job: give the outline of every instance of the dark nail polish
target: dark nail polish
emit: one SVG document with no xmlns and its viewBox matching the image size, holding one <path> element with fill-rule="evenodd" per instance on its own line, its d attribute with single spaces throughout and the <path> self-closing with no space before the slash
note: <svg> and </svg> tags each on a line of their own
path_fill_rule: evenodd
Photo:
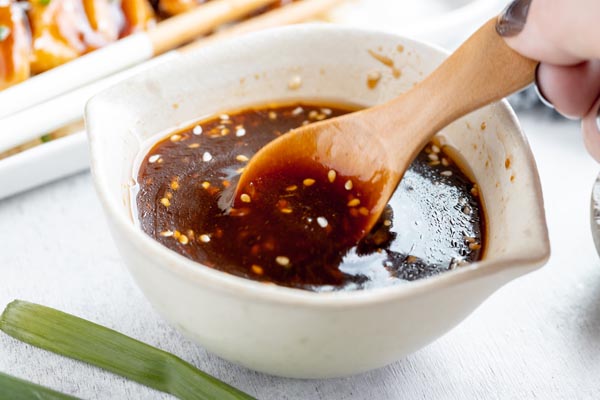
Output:
<svg viewBox="0 0 600 400">
<path fill-rule="evenodd" d="M 540 64 L 538 64 L 535 71 L 535 85 L 534 83 L 535 90 L 541 102 L 546 106 L 550 108 L 554 108 L 553 104 L 549 101 L 545 95 L 544 95 L 539 83 L 538 77 L 538 73 L 540 66 Z"/>
<path fill-rule="evenodd" d="M 520 33 L 523 29 L 525 25 L 530 5 L 532 0 L 515 0 L 509 4 L 499 16 L 496 25 L 496 30 L 499 35 L 506 37 L 514 36 Z"/>
</svg>

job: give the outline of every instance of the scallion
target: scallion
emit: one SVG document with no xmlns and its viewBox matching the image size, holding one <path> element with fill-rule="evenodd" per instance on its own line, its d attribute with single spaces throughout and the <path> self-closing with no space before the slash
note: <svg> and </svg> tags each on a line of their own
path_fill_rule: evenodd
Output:
<svg viewBox="0 0 600 400">
<path fill-rule="evenodd" d="M 19 300 L 15 300 L 8 305 L 0 317 L 0 330 L 17 339 L 43 349 L 91 364 L 160 391 L 169 393 L 183 400 L 202 400 L 206 399 L 225 400 L 253 399 L 254 398 L 201 371 L 178 357 L 107 328 L 91 322 L 51 308 Z"/>
<path fill-rule="evenodd" d="M 0 373 L 0 398 L 15 400 L 29 400 L 33 399 L 44 400 L 78 400 L 78 398 L 57 392 L 48 388 L 35 384 L 31 382 Z"/>
</svg>

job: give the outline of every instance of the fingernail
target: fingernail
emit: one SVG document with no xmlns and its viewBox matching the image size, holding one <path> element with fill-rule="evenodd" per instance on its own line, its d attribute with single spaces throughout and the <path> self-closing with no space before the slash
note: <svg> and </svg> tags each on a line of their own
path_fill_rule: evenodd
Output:
<svg viewBox="0 0 600 400">
<path fill-rule="evenodd" d="M 600 110 L 599 108 L 596 118 L 596 123 L 598 131 L 600 132 Z"/>
<path fill-rule="evenodd" d="M 519 34 L 523 29 L 525 25 L 530 5 L 532 0 L 515 0 L 507 6 L 499 16 L 496 25 L 496 31 L 500 36 L 509 37 Z"/>
<path fill-rule="evenodd" d="M 554 108 L 553 104 L 551 103 L 543 93 L 538 78 L 538 72 L 541 64 L 536 65 L 535 76 L 535 82 L 534 87 L 540 101 L 546 106 L 550 108 Z"/>
</svg>

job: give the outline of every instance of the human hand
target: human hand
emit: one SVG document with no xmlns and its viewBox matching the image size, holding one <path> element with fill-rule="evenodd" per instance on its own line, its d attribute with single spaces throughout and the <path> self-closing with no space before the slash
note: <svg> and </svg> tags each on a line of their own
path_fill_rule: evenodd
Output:
<svg viewBox="0 0 600 400">
<path fill-rule="evenodd" d="M 582 128 L 585 144 L 590 154 L 600 163 L 600 0 L 516 0 L 509 4 L 500 16 L 496 27 L 499 34 L 505 38 L 508 45 L 525 56 L 541 62 L 536 73 L 536 83 L 543 98 L 562 114 L 571 118 L 582 118 Z"/>
</svg>

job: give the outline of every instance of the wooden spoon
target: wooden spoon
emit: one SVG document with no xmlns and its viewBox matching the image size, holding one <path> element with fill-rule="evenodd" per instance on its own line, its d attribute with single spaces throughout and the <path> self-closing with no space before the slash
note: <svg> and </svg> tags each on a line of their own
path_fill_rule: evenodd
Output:
<svg viewBox="0 0 600 400">
<path fill-rule="evenodd" d="M 250 161 L 240 178 L 233 200 L 234 207 L 243 206 L 244 195 L 265 175 L 273 176 L 273 171 L 289 171 L 295 167 L 312 170 L 335 171 L 336 175 L 351 179 L 361 206 L 370 210 L 360 232 L 356 232 L 355 239 L 359 239 L 369 232 L 380 216 L 406 170 L 418 153 L 437 132 L 448 124 L 472 111 L 502 98 L 524 87 L 533 81 L 537 62 L 523 57 L 509 48 L 495 30 L 496 19 L 489 21 L 456 50 L 442 65 L 412 89 L 387 103 L 340 117 L 299 128 L 279 137 L 260 150 Z"/>
</svg>

